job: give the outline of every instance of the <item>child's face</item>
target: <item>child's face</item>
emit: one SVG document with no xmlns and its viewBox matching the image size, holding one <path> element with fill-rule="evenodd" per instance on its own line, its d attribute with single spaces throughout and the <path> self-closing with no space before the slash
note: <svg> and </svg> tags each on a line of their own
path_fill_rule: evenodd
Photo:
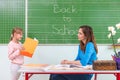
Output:
<svg viewBox="0 0 120 80">
<path fill-rule="evenodd" d="M 21 40 L 23 36 L 22 32 L 20 33 L 15 33 L 14 36 L 16 39 L 17 40 Z"/>
</svg>

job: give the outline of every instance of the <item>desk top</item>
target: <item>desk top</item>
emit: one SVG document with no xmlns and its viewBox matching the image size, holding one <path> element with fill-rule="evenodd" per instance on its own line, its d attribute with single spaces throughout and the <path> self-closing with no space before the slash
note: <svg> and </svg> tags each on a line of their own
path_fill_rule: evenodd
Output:
<svg viewBox="0 0 120 80">
<path fill-rule="evenodd" d="M 66 69 L 66 65 L 63 69 L 63 65 L 61 69 L 61 67 L 54 69 L 53 70 L 53 66 L 51 69 L 51 66 L 47 67 L 32 67 L 26 66 L 28 67 L 21 67 L 19 70 L 19 72 L 29 73 L 40 74 L 90 74 L 88 73 L 92 74 L 96 74 L 94 73 L 101 74 L 109 74 L 120 73 L 120 70 L 94 70 L 83 67 L 79 68 L 69 68 L 67 67 Z"/>
</svg>

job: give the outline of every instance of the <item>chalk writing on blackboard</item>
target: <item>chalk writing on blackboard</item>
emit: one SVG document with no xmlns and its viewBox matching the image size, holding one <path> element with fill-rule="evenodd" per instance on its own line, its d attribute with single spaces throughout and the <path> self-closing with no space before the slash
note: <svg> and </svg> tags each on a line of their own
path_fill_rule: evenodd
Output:
<svg viewBox="0 0 120 80">
<path fill-rule="evenodd" d="M 55 3 L 53 6 L 53 13 L 55 14 L 59 14 L 60 13 L 64 15 L 60 16 L 63 18 L 61 21 L 65 22 L 60 25 L 54 24 L 52 26 L 53 32 L 54 34 L 63 35 L 63 36 L 66 35 L 76 35 L 77 33 L 76 34 L 77 30 L 71 29 L 69 28 L 73 27 L 72 28 L 79 25 L 74 24 L 69 23 L 72 22 L 72 16 L 68 16 L 68 14 L 66 17 L 65 13 L 72 14 L 77 13 L 77 8 L 74 7 L 74 5 L 68 6 L 67 7 L 65 6 L 60 7 L 59 5 Z M 65 24 L 66 23 L 68 24 Z"/>
<path fill-rule="evenodd" d="M 77 9 L 73 6 L 75 5 L 71 5 L 70 7 L 59 7 L 58 3 L 57 6 L 55 3 L 53 6 L 53 12 L 56 13 L 76 13 L 77 11 Z"/>
<path fill-rule="evenodd" d="M 54 34 L 63 35 L 76 35 L 77 34 L 77 30 L 75 30 L 71 29 L 64 24 L 62 25 L 64 26 L 54 25 L 52 26 L 53 32 Z M 74 25 L 73 26 L 74 28 Z"/>
</svg>

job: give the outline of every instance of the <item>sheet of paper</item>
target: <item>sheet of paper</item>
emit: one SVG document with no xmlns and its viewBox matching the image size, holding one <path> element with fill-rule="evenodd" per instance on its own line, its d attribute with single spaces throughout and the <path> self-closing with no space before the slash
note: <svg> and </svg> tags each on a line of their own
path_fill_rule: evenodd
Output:
<svg viewBox="0 0 120 80">
<path fill-rule="evenodd" d="M 45 70 L 43 69 L 49 65 L 47 64 L 34 64 L 30 63 L 32 64 L 24 64 L 20 67 L 26 69 L 40 69 Z"/>
</svg>

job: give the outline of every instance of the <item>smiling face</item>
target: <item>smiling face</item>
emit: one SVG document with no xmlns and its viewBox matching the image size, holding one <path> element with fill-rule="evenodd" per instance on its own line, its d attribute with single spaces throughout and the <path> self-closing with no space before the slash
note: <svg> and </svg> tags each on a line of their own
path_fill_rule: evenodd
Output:
<svg viewBox="0 0 120 80">
<path fill-rule="evenodd" d="M 14 36 L 14 38 L 18 41 L 22 39 L 22 32 L 20 33 L 16 33 L 15 31 Z"/>
<path fill-rule="evenodd" d="M 17 42 L 22 39 L 23 35 L 23 32 L 21 28 L 17 27 L 13 28 L 11 36 L 11 40 L 14 40 L 12 41 Z"/>
<path fill-rule="evenodd" d="M 83 41 L 83 43 L 86 39 L 84 34 L 82 30 L 82 29 L 81 27 L 78 31 L 78 40 Z"/>
</svg>

